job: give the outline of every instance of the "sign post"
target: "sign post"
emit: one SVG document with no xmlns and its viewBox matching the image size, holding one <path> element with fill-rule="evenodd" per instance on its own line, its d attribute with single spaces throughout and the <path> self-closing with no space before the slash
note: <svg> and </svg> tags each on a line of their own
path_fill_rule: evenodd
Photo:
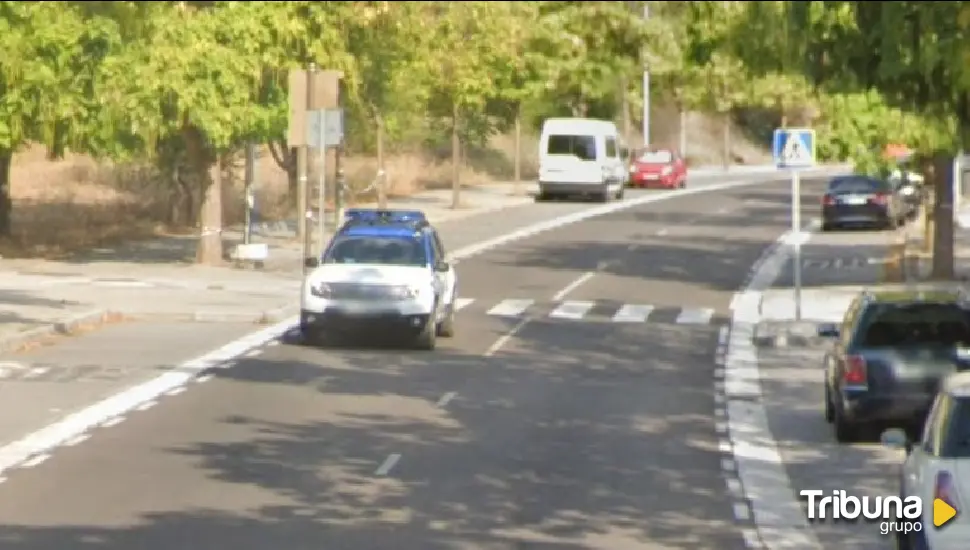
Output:
<svg viewBox="0 0 970 550">
<path fill-rule="evenodd" d="M 321 168 L 318 181 L 318 215 L 320 222 L 318 226 L 318 245 L 321 255 L 326 244 L 325 237 L 326 227 L 324 223 L 326 206 L 325 195 L 327 167 L 327 149 L 342 145 L 344 137 L 343 119 L 344 115 L 343 109 L 322 109 L 309 112 L 308 141 L 312 147 L 317 149 Z M 339 211 L 336 223 L 339 227 Z"/>
<path fill-rule="evenodd" d="M 792 248 L 792 259 L 795 320 L 800 321 L 802 317 L 802 273 L 801 248 L 803 240 L 801 217 L 801 186 L 799 170 L 812 167 L 816 164 L 815 133 L 812 129 L 795 129 L 782 128 L 774 130 L 772 148 L 775 165 L 780 169 L 789 170 L 791 177 L 791 218 L 790 241 Z"/>
</svg>

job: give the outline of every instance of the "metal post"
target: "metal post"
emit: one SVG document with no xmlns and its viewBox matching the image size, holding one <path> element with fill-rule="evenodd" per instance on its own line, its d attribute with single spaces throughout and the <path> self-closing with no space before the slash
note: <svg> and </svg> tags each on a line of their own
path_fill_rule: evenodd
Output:
<svg viewBox="0 0 970 550">
<path fill-rule="evenodd" d="M 325 142 L 326 134 L 325 130 L 326 124 L 321 122 L 318 138 L 320 145 L 318 152 L 319 164 L 317 208 L 318 224 L 317 231 L 318 239 L 317 250 L 321 257 L 325 246 L 326 223 L 325 222 L 327 163 L 327 147 Z"/>
<path fill-rule="evenodd" d="M 797 170 L 792 170 L 791 175 L 791 192 L 792 196 L 791 205 L 791 229 L 793 248 L 793 277 L 795 320 L 800 322 L 802 318 L 801 289 L 802 291 L 802 275 L 801 246 L 802 242 L 801 219 L 800 175 Z"/>
<path fill-rule="evenodd" d="M 643 76 L 643 143 L 645 149 L 649 147 L 650 143 L 650 89 L 651 85 L 649 67 L 647 66 L 646 55 L 643 55 L 643 61 L 644 65 Z M 649 19 L 649 2 L 643 1 L 643 20 Z"/>
<path fill-rule="evenodd" d="M 334 205 L 334 230 L 336 230 L 344 216 L 345 200 L 345 181 L 343 167 L 343 158 L 344 150 L 342 145 L 338 145 L 335 149 L 335 179 L 333 187 Z"/>
<path fill-rule="evenodd" d="M 256 148 L 254 143 L 249 142 L 246 147 L 245 174 L 245 178 L 244 182 L 245 188 L 245 200 L 246 202 L 245 217 L 244 244 L 251 244 L 252 232 L 254 200 L 254 190 Z"/>
<path fill-rule="evenodd" d="M 303 258 L 309 258 L 311 253 L 312 230 L 311 232 L 312 211 L 309 205 L 309 178 L 308 174 L 309 162 L 309 146 L 300 147 L 302 160 L 298 157 L 300 208 L 299 215 L 305 219 L 305 231 L 303 237 Z M 315 63 L 311 63 L 308 70 L 307 81 L 307 111 L 309 112 L 315 93 L 314 85 L 317 68 Z M 304 273 L 308 270 L 304 261 Z"/>
</svg>

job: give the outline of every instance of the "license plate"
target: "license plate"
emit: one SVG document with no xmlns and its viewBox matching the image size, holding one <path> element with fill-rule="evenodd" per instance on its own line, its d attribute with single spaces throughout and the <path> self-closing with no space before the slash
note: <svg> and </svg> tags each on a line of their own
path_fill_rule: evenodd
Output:
<svg viewBox="0 0 970 550">
<path fill-rule="evenodd" d="M 647 174 L 642 176 L 642 179 L 655 180 L 659 179 L 659 176 L 655 174 Z"/>
<path fill-rule="evenodd" d="M 371 304 L 359 302 L 344 302 L 334 307 L 337 309 L 345 314 L 352 315 L 362 315 L 380 313 L 386 311 L 387 307 L 377 304 Z"/>
<path fill-rule="evenodd" d="M 850 196 L 843 198 L 842 203 L 849 205 L 860 205 L 864 204 L 868 201 L 865 197 L 853 196 Z"/>
</svg>

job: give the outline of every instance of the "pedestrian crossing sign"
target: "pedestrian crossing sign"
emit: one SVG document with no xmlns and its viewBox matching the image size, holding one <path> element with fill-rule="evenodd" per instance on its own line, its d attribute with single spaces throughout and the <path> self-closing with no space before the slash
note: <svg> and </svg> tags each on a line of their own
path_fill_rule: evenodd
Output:
<svg viewBox="0 0 970 550">
<path fill-rule="evenodd" d="M 784 128 L 775 130 L 773 136 L 772 150 L 775 163 L 778 168 L 804 168 L 814 166 L 816 162 L 815 139 L 815 132 L 811 129 L 798 129 Z"/>
</svg>

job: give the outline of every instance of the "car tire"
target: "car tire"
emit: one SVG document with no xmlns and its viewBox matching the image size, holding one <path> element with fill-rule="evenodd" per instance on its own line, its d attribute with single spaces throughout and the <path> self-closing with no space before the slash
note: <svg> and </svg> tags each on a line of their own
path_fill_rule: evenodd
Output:
<svg viewBox="0 0 970 550">
<path fill-rule="evenodd" d="M 453 337 L 455 333 L 455 319 L 454 298 L 452 304 L 448 306 L 448 311 L 445 317 L 441 322 L 437 323 L 436 330 L 437 336 L 448 338 Z"/>
<path fill-rule="evenodd" d="M 840 443 L 853 443 L 859 440 L 860 432 L 862 431 L 860 426 L 846 419 L 837 408 L 833 416 L 833 421 L 834 433 L 836 441 Z"/>
<path fill-rule="evenodd" d="M 685 189 L 686 187 L 686 182 L 683 178 L 682 180 L 680 180 L 677 186 L 678 189 Z"/>
<path fill-rule="evenodd" d="M 625 193 L 625 189 L 622 185 L 619 190 L 615 193 L 614 198 L 617 200 L 623 200 Z"/>
<path fill-rule="evenodd" d="M 414 347 L 417 349 L 427 351 L 432 351 L 436 348 L 437 326 L 437 322 L 429 321 L 421 332 L 416 338 L 414 342 Z"/>
<path fill-rule="evenodd" d="M 830 392 L 826 383 L 826 387 L 824 393 L 824 415 L 826 422 L 831 424 L 835 419 L 835 414 L 834 407 L 832 403 Z"/>
<path fill-rule="evenodd" d="M 830 232 L 834 230 L 835 226 L 832 224 L 828 222 L 823 222 L 821 226 L 821 230 L 824 232 Z"/>
</svg>

